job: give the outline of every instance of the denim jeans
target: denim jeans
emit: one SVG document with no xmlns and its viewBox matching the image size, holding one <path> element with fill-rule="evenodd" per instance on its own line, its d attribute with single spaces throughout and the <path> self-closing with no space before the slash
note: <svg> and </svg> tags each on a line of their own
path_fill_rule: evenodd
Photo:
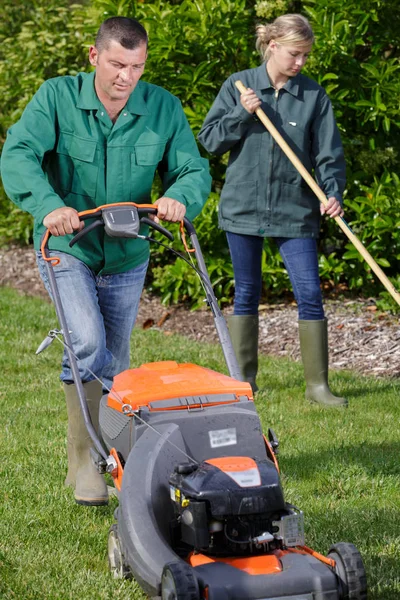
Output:
<svg viewBox="0 0 400 600">
<path fill-rule="evenodd" d="M 278 247 L 290 279 L 298 308 L 298 316 L 300 320 L 320 320 L 324 318 L 324 314 L 318 269 L 318 262 L 317 247 L 315 239 L 301 238 L 273 238 Z M 257 315 L 262 287 L 262 280 L 261 263 L 264 238 L 227 232 L 227 237 L 233 265 L 235 281 L 234 315 Z"/>
<path fill-rule="evenodd" d="M 57 251 L 50 251 L 50 256 L 57 256 L 61 259 L 59 265 L 53 267 L 61 299 L 70 333 L 73 350 L 78 358 L 79 373 L 83 382 L 94 380 L 92 372 L 103 381 L 105 389 L 111 388 L 113 377 L 130 366 L 130 339 L 136 318 L 147 269 L 148 261 L 141 265 L 124 273 L 105 275 L 97 275 L 84 263 L 71 255 Z M 48 292 L 51 296 L 48 277 L 47 266 L 40 253 L 37 251 L 37 261 L 40 275 Z M 68 383 L 73 381 L 66 350 L 63 353 L 61 380 Z"/>
</svg>

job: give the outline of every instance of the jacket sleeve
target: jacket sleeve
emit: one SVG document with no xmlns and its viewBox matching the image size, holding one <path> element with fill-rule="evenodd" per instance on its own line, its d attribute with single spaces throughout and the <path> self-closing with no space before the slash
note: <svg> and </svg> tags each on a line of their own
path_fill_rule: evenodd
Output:
<svg viewBox="0 0 400 600">
<path fill-rule="evenodd" d="M 172 127 L 170 136 L 159 171 L 163 185 L 164 195 L 179 201 L 185 205 L 187 209 L 186 215 L 191 221 L 200 213 L 209 195 L 211 188 L 211 179 L 208 160 L 201 157 L 195 139 L 181 105 L 180 101 L 176 99 L 174 112 L 171 116 Z"/>
<path fill-rule="evenodd" d="M 56 209 L 65 206 L 64 202 L 54 191 L 48 181 L 42 168 L 42 164 L 47 152 L 53 150 L 56 140 L 56 114 L 53 88 L 48 83 L 44 83 L 27 106 L 19 121 L 9 129 L 2 153 L 1 160 L 1 175 L 5 191 L 11 200 L 23 210 L 32 214 L 36 222 L 41 223 L 46 215 Z"/>
<path fill-rule="evenodd" d="M 312 154 L 313 165 L 316 179 L 319 185 L 329 199 L 333 195 L 343 206 L 343 194 L 346 182 L 346 169 L 343 149 L 338 128 L 335 119 L 331 103 L 325 92 L 322 91 L 316 113 L 316 117 L 313 122 L 311 130 Z"/>
<path fill-rule="evenodd" d="M 245 110 L 239 101 L 240 95 L 234 84 L 234 76 L 232 76 L 225 81 L 212 106 L 206 117 L 198 136 L 200 142 L 208 152 L 220 155 L 228 151 L 242 138 L 252 122 L 254 115 Z"/>
</svg>

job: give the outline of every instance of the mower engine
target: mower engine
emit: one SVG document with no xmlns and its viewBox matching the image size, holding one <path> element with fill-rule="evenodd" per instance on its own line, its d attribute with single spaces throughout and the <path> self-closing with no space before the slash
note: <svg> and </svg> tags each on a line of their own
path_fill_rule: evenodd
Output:
<svg viewBox="0 0 400 600">
<path fill-rule="evenodd" d="M 186 464 L 178 465 L 169 480 L 171 498 L 173 502 L 175 517 L 172 528 L 175 550 L 183 556 L 191 551 L 217 556 L 248 555 L 257 554 L 283 548 L 304 545 L 304 533 L 303 514 L 292 506 L 285 503 L 277 469 L 269 459 L 256 461 L 248 457 L 225 457 L 207 460 L 199 464 Z"/>
</svg>

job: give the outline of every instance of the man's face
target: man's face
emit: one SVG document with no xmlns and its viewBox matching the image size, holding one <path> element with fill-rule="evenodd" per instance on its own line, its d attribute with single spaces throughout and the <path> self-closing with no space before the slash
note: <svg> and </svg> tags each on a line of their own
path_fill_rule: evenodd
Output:
<svg viewBox="0 0 400 600">
<path fill-rule="evenodd" d="M 147 45 L 144 43 L 132 50 L 127 49 L 117 42 L 112 39 L 107 47 L 99 52 L 95 46 L 91 46 L 89 52 L 89 60 L 92 65 L 96 67 L 95 86 L 98 95 L 101 100 L 122 101 L 126 102 L 136 86 L 143 73 L 147 54 Z"/>
</svg>

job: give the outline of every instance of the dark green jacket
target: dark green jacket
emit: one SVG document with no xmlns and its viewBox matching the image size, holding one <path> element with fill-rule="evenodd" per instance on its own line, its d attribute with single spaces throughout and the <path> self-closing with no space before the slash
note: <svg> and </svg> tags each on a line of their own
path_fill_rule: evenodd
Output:
<svg viewBox="0 0 400 600">
<path fill-rule="evenodd" d="M 220 154 L 231 151 L 219 208 L 219 222 L 222 229 L 231 232 L 262 236 L 303 237 L 318 238 L 320 223 L 319 201 L 292 164 L 259 120 L 244 109 L 240 103 L 240 93 L 233 83 L 240 79 L 244 85 L 253 89 L 262 101 L 261 107 L 309 172 L 313 171 L 318 183 L 328 197 L 333 196 L 341 202 L 345 184 L 345 165 L 342 147 L 331 104 L 323 88 L 312 80 L 300 74 L 292 78 L 277 93 L 270 83 L 264 63 L 259 67 L 234 74 L 224 83 L 206 118 L 198 137 L 203 146 L 211 153 Z"/>
<path fill-rule="evenodd" d="M 2 179 L 7 194 L 20 207 L 34 216 L 34 242 L 37 249 L 44 229 L 42 222 L 47 213 L 66 205 L 80 211 L 115 202 L 149 203 L 152 186 L 156 170 L 160 173 L 165 195 L 181 202 L 187 207 L 187 217 L 192 220 L 200 211 L 209 194 L 211 182 L 207 160 L 201 158 L 193 135 L 178 99 L 162 88 L 140 80 L 114 125 L 95 93 L 94 82 L 95 72 L 51 79 L 43 84 L 26 108 L 20 120 L 9 130 L 2 154 Z M 72 236 L 52 237 L 49 247 L 75 255 L 100 274 L 123 272 L 143 263 L 148 257 L 148 242 L 107 237 L 101 228 L 97 228 L 71 249 L 67 246 Z"/>
</svg>

